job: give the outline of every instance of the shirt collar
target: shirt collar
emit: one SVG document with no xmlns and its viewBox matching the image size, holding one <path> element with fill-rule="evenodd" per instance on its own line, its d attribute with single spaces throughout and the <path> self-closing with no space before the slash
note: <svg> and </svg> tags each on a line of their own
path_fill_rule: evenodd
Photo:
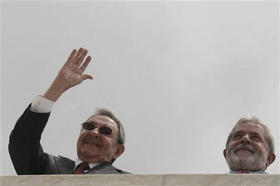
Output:
<svg viewBox="0 0 280 186">
<path fill-rule="evenodd" d="M 82 162 L 78 157 L 75 161 L 75 168 L 76 170 L 77 166 L 81 164 Z M 90 169 L 100 164 L 101 163 L 89 163 L 89 167 Z"/>
</svg>

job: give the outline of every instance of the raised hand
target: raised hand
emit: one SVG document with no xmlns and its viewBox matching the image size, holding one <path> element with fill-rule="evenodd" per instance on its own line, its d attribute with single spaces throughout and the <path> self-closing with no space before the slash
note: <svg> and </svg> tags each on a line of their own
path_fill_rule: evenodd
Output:
<svg viewBox="0 0 280 186">
<path fill-rule="evenodd" d="M 45 98 L 55 101 L 68 89 L 75 86 L 79 84 L 83 81 L 87 79 L 93 79 L 91 75 L 87 74 L 83 74 L 91 60 L 91 56 L 86 56 L 88 52 L 86 49 L 81 48 L 77 51 L 75 48 L 71 53 L 63 67 L 61 68 L 57 76 L 50 87 L 44 95 Z"/>
</svg>

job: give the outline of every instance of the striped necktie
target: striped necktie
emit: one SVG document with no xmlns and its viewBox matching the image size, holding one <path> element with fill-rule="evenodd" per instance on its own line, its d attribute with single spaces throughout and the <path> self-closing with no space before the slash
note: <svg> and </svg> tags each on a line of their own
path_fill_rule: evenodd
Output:
<svg viewBox="0 0 280 186">
<path fill-rule="evenodd" d="M 237 174 L 249 174 L 249 172 L 245 170 L 241 170 L 237 171 Z"/>
<path fill-rule="evenodd" d="M 84 171 L 89 169 L 89 167 L 88 163 L 84 162 L 82 163 L 78 166 L 78 168 L 72 173 L 75 174 L 84 174 Z"/>
</svg>

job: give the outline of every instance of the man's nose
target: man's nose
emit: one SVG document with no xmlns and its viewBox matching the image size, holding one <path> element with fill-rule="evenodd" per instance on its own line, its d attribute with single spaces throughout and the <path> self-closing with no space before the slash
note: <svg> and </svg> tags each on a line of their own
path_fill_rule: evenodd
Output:
<svg viewBox="0 0 280 186">
<path fill-rule="evenodd" d="M 242 143 L 250 143 L 251 142 L 249 134 L 245 134 L 245 136 L 244 134 L 241 140 Z"/>
<path fill-rule="evenodd" d="M 92 133 L 96 135 L 99 135 L 99 129 L 97 128 L 93 128 L 95 129 L 91 130 L 91 134 Z"/>
</svg>

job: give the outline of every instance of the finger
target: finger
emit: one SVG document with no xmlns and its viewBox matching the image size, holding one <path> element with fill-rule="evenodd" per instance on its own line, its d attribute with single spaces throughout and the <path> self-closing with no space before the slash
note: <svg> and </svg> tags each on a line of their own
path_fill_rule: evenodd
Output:
<svg viewBox="0 0 280 186">
<path fill-rule="evenodd" d="M 77 62 L 77 65 L 80 66 L 88 52 L 86 49 L 82 52 L 82 53 Z"/>
<path fill-rule="evenodd" d="M 75 54 L 73 61 L 74 64 L 76 64 L 78 60 L 84 49 L 83 48 L 79 48 L 78 52 Z"/>
<path fill-rule="evenodd" d="M 87 74 L 83 74 L 81 77 L 82 81 L 86 80 L 87 79 L 93 79 L 93 77 L 91 75 Z"/>
<path fill-rule="evenodd" d="M 91 56 L 88 56 L 85 61 L 80 68 L 83 73 L 86 69 L 91 60 Z"/>
<path fill-rule="evenodd" d="M 70 63 L 73 59 L 74 55 L 75 55 L 77 50 L 75 49 L 73 49 L 71 53 L 66 62 L 66 63 Z"/>
</svg>

